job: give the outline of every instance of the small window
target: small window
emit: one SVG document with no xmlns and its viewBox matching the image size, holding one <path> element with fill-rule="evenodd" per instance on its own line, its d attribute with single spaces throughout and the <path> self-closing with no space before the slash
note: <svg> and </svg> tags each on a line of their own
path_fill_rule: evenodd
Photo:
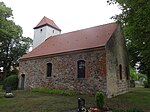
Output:
<svg viewBox="0 0 150 112">
<path fill-rule="evenodd" d="M 53 32 L 54 34 L 54 29 Z"/>
<path fill-rule="evenodd" d="M 120 80 L 122 80 L 122 65 L 120 64 L 119 66 L 119 70 Z"/>
<path fill-rule="evenodd" d="M 39 30 L 42 32 L 42 29 Z"/>
<path fill-rule="evenodd" d="M 128 67 L 125 68 L 126 74 L 126 79 L 129 80 L 129 72 Z"/>
<path fill-rule="evenodd" d="M 52 64 L 51 63 L 47 63 L 47 77 L 51 77 L 52 71 Z"/>
<path fill-rule="evenodd" d="M 85 61 L 83 60 L 79 60 L 77 63 L 77 74 L 78 72 L 77 78 L 85 78 Z"/>
</svg>

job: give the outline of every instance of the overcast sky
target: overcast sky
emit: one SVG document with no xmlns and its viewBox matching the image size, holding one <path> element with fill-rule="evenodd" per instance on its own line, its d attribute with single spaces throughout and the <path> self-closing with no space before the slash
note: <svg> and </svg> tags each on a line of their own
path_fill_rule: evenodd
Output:
<svg viewBox="0 0 150 112">
<path fill-rule="evenodd" d="M 62 31 L 62 33 L 64 33 L 72 31 L 90 27 L 99 25 L 112 22 L 114 21 L 109 18 L 115 15 L 120 13 L 120 11 L 116 5 L 111 5 L 110 7 L 107 3 L 107 0 L 0 0 L 1 1 L 5 3 L 7 7 L 11 7 L 12 11 L 13 9 L 14 20 L 16 24 L 21 26 L 23 29 L 23 35 L 29 37 L 33 38 L 34 32 L 33 27 L 35 27 L 44 16 L 45 16 L 53 20 Z"/>
</svg>

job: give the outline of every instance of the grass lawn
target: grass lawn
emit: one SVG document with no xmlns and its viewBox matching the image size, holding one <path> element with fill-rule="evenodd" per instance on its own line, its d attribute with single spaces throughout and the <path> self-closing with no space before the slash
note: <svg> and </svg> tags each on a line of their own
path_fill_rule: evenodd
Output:
<svg viewBox="0 0 150 112">
<path fill-rule="evenodd" d="M 66 112 L 69 110 L 76 109 L 77 107 L 77 98 L 80 97 L 85 98 L 87 107 L 91 107 L 95 106 L 95 100 L 93 96 L 82 95 L 68 96 L 56 95 L 52 95 L 45 93 L 34 92 L 28 91 L 13 91 L 13 92 L 15 96 L 14 98 L 5 98 L 3 97 L 4 93 L 4 91 L 0 90 L 0 112 Z M 104 106 L 107 106 L 111 108 L 119 108 L 123 109 L 132 108 L 140 108 L 144 110 L 144 112 L 150 112 L 150 89 L 140 88 L 133 88 L 129 93 L 110 99 L 106 99 L 106 105 Z"/>
<path fill-rule="evenodd" d="M 136 108 L 144 110 L 144 112 L 150 112 L 150 88 L 134 88 L 130 90 L 130 92 L 123 95 L 121 95 L 111 99 L 107 99 L 107 101 L 106 101 L 108 106 L 112 108 L 118 108 L 123 109 Z"/>
</svg>

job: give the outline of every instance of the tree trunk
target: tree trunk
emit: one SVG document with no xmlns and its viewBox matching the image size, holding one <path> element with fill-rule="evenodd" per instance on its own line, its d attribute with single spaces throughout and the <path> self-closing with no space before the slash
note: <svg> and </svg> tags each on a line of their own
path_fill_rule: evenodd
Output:
<svg viewBox="0 0 150 112">
<path fill-rule="evenodd" d="M 7 73 L 8 73 L 10 69 L 10 65 L 8 57 L 9 57 L 9 48 L 11 41 L 10 41 L 5 45 L 7 45 L 5 58 L 3 68 L 4 66 L 4 72 Z"/>
</svg>

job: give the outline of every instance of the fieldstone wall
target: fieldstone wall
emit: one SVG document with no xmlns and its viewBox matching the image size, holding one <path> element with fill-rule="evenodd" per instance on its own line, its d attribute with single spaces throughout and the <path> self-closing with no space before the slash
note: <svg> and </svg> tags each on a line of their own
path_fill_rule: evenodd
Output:
<svg viewBox="0 0 150 112">
<path fill-rule="evenodd" d="M 122 32 L 120 27 L 118 27 L 107 44 L 106 48 L 107 56 L 106 54 L 107 66 L 107 91 L 108 97 L 111 97 L 128 92 L 129 88 L 129 79 L 127 79 L 127 75 L 129 75 L 129 70 L 128 57 L 127 50 L 124 37 L 123 38 Z M 120 78 L 120 74 L 119 65 L 123 66 L 122 67 L 121 71 L 122 73 L 122 78 Z"/>
<path fill-rule="evenodd" d="M 77 91 L 81 93 L 91 94 L 95 94 L 96 91 L 102 91 L 105 93 L 107 92 L 106 81 L 106 53 L 104 48 L 100 49 L 101 48 L 98 49 L 73 53 L 69 53 L 60 55 L 50 56 L 35 59 L 21 60 L 19 66 L 20 66 L 20 70 L 19 77 L 20 78 L 19 83 L 19 88 L 21 85 L 21 74 L 25 74 L 25 89 L 36 88 L 46 87 L 47 88 L 53 88 L 71 90 Z M 86 78 L 82 79 L 77 78 L 77 61 L 79 60 L 84 60 L 85 62 L 85 68 L 86 72 L 85 77 Z M 52 63 L 52 75 L 51 77 L 47 77 L 47 63 Z"/>
</svg>

